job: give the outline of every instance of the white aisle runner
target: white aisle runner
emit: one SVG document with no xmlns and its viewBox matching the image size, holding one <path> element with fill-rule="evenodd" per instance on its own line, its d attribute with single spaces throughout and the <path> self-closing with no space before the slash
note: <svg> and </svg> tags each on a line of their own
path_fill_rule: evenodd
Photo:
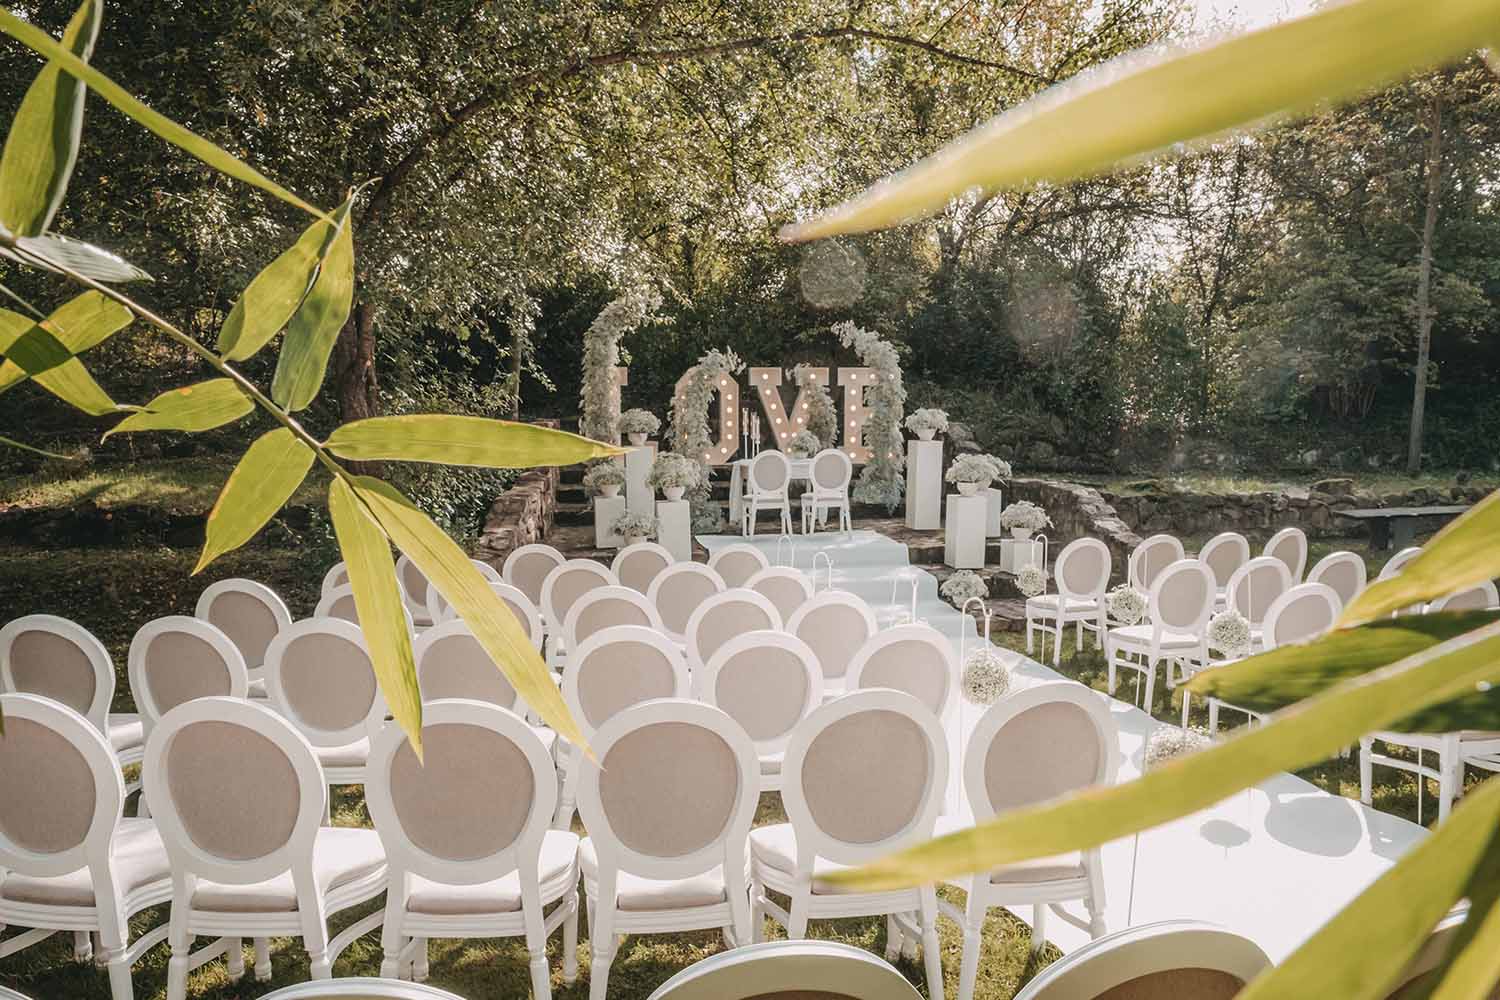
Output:
<svg viewBox="0 0 1500 1000">
<path fill-rule="evenodd" d="M 1216 922 L 1254 939 L 1274 961 L 1280 962 L 1426 834 L 1422 827 L 1320 789 L 1285 772 L 1255 788 L 1234 795 L 1212 807 L 1142 834 L 1137 851 L 1132 837 L 1105 845 L 1106 921 L 1109 931 L 1160 920 L 1190 918 Z M 917 616 L 949 637 L 957 651 L 962 628 L 972 649 L 976 623 L 939 598 L 935 576 L 909 563 L 906 546 L 873 531 L 795 536 L 795 565 L 809 572 L 818 551 L 832 558 L 832 587 L 856 593 L 871 604 L 882 627 L 904 620 L 915 594 Z M 1132 705 L 1101 694 L 1120 730 L 1120 781 L 1140 776 L 1145 742 L 1154 729 L 1164 725 Z M 949 808 L 960 807 L 961 746 L 983 709 L 960 699 L 956 718 L 944 720 L 949 736 Z M 1059 673 L 1026 657 L 1002 649 L 1021 684 L 1063 679 Z M 726 545 L 747 542 L 761 548 L 775 563 L 777 537 L 721 535 L 697 538 L 711 552 Z M 1055 918 L 1046 924 L 1051 940 L 1066 953 L 1087 941 L 1088 934 Z M 818 558 L 818 589 L 825 587 L 824 560 Z M 1018 915 L 1030 922 L 1030 906 L 1017 908 Z M 783 539 L 781 562 L 793 560 Z M 1136 879 L 1131 907 L 1132 870 Z"/>
</svg>

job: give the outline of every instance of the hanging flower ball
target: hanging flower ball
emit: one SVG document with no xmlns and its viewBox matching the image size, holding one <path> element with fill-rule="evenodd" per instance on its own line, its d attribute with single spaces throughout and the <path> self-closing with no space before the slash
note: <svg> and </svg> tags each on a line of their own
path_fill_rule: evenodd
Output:
<svg viewBox="0 0 1500 1000">
<path fill-rule="evenodd" d="M 1147 610 L 1147 600 L 1145 596 L 1127 584 L 1121 584 L 1110 591 L 1108 598 L 1108 613 L 1111 618 L 1128 626 L 1136 624 L 1143 618 Z"/>
<path fill-rule="evenodd" d="M 1213 742 L 1207 731 L 1199 727 L 1190 727 L 1184 730 L 1174 726 L 1163 726 L 1152 733 L 1147 742 L 1144 760 L 1144 770 L 1150 770 L 1174 759 L 1192 754 L 1208 748 Z"/>
<path fill-rule="evenodd" d="M 1046 588 L 1048 577 L 1047 571 L 1035 564 L 1029 564 L 1021 569 L 1016 576 L 1016 586 L 1023 595 L 1029 598 L 1038 596 L 1044 593 Z"/>
<path fill-rule="evenodd" d="M 1209 624 L 1207 634 L 1208 646 L 1223 653 L 1226 657 L 1235 658 L 1247 656 L 1251 646 L 1251 631 L 1249 622 L 1236 610 L 1231 609 L 1214 615 Z"/>
<path fill-rule="evenodd" d="M 1007 694 L 1011 683 L 1011 673 L 1009 665 L 993 647 L 986 646 L 973 652 L 965 663 L 961 679 L 961 686 L 965 698 L 972 704 L 988 706 Z"/>
</svg>

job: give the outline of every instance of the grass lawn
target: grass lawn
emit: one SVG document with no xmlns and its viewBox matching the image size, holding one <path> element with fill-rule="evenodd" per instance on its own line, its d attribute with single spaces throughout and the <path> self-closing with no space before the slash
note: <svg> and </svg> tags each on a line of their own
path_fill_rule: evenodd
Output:
<svg viewBox="0 0 1500 1000">
<path fill-rule="evenodd" d="M 177 459 L 148 459 L 121 465 L 51 463 L 30 475 L 6 477 L 0 489 L 0 506 L 25 509 L 62 509 L 86 502 L 105 509 L 136 505 L 150 506 L 172 514 L 207 513 L 236 462 L 232 455 Z M 309 477 L 290 503 L 299 504 L 321 499 L 323 491 L 319 477 Z"/>
<path fill-rule="evenodd" d="M 1186 472 L 1168 475 L 1121 475 L 1106 477 L 1101 485 L 1112 493 L 1133 494 L 1143 492 L 1133 485 L 1152 480 L 1186 492 L 1215 495 L 1281 491 L 1290 488 L 1306 489 L 1319 480 L 1330 478 L 1348 478 L 1354 481 L 1357 490 L 1379 494 L 1409 491 L 1418 487 L 1433 489 L 1447 489 L 1457 485 L 1452 472 L 1438 472 L 1410 476 L 1385 472 L 1366 471 L 1308 473 L 1273 479 L 1254 476 L 1234 475 L 1205 472 Z M 1500 486 L 1500 477 L 1492 474 L 1474 474 L 1467 485 L 1494 489 Z M 1058 478 L 1070 478 L 1064 474 Z"/>
</svg>

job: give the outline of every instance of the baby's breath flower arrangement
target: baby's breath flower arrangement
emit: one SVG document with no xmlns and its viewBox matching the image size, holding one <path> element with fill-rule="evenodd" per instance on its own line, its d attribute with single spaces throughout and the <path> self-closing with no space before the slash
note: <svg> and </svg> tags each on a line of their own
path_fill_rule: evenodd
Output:
<svg viewBox="0 0 1500 1000">
<path fill-rule="evenodd" d="M 1048 579 L 1048 574 L 1046 570 L 1035 564 L 1027 564 L 1016 575 L 1016 587 L 1027 598 L 1039 596 L 1045 592 Z"/>
<path fill-rule="evenodd" d="M 989 593 L 987 582 L 981 576 L 972 570 L 960 570 L 947 579 L 939 589 L 940 595 L 956 607 L 961 608 L 966 601 L 975 598 L 986 598 Z"/>
<path fill-rule="evenodd" d="M 1110 591 L 1107 600 L 1107 612 L 1111 619 L 1127 626 L 1136 624 L 1145 616 L 1148 603 L 1145 595 L 1126 584 L 1122 583 Z"/>
<path fill-rule="evenodd" d="M 1230 658 L 1240 658 L 1248 655 L 1251 643 L 1251 631 L 1249 622 L 1237 610 L 1231 609 L 1215 614 L 1209 624 L 1207 632 L 1207 644 Z"/>
<path fill-rule="evenodd" d="M 1207 749 L 1213 741 L 1205 729 L 1193 726 L 1185 730 L 1174 726 L 1163 726 L 1154 731 L 1148 739 L 1144 760 L 1145 771 L 1160 766 L 1174 759 Z"/>
<path fill-rule="evenodd" d="M 993 646 L 985 645 L 970 654 L 965 663 L 961 678 L 961 687 L 965 698 L 972 704 L 989 706 L 1009 692 L 1011 681 L 1011 673 L 1007 663 Z"/>
<path fill-rule="evenodd" d="M 615 519 L 611 526 L 613 532 L 624 537 L 629 545 L 657 536 L 659 521 L 654 515 L 632 512 L 626 512 Z"/>
</svg>

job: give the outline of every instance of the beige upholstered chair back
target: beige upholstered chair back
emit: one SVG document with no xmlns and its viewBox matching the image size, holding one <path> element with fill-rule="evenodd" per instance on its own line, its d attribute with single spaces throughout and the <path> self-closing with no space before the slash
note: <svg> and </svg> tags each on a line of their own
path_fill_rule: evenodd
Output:
<svg viewBox="0 0 1500 1000">
<path fill-rule="evenodd" d="M 1363 557 L 1351 552 L 1339 551 L 1324 557 L 1308 572 L 1307 583 L 1322 583 L 1332 588 L 1340 598 L 1341 607 L 1348 606 L 1366 585 L 1367 571 Z"/>
<path fill-rule="evenodd" d="M 751 577 L 745 586 L 767 598 L 775 606 L 783 621 L 787 621 L 802 605 L 813 596 L 813 586 L 807 575 L 800 570 L 790 567 L 778 566 L 765 569 Z"/>
<path fill-rule="evenodd" d="M 1428 611 L 1459 611 L 1492 609 L 1500 605 L 1500 600 L 1497 600 L 1497 589 L 1493 581 L 1484 581 L 1479 585 L 1447 595 L 1432 602 L 1428 607 Z"/>
<path fill-rule="evenodd" d="M 1172 563 L 1183 558 L 1184 551 L 1181 542 L 1171 535 L 1160 534 L 1147 537 L 1131 552 L 1128 569 L 1132 586 L 1143 593 L 1148 592 L 1158 576 Z"/>
<path fill-rule="evenodd" d="M 200 597 L 195 610 L 195 616 L 217 626 L 239 649 L 249 670 L 258 670 L 264 662 L 266 649 L 280 629 L 291 623 L 291 616 L 284 602 L 269 588 L 253 580 L 231 579 L 212 584 Z"/>
<path fill-rule="evenodd" d="M 538 544 L 532 544 L 519 547 L 506 559 L 502 572 L 505 581 L 520 589 L 536 606 L 541 607 L 542 586 L 548 574 L 555 568 L 563 563 L 564 559 L 558 551 L 550 546 Z"/>
<path fill-rule="evenodd" d="M 484 702 L 512 711 L 520 710 L 518 694 L 499 667 L 490 657 L 468 626 L 463 621 L 449 621 L 426 632 L 413 643 L 418 682 L 423 702 L 459 698 Z"/>
<path fill-rule="evenodd" d="M 829 591 L 817 595 L 797 610 L 788 621 L 788 630 L 807 644 L 816 656 L 826 679 L 843 679 L 854 656 L 876 632 L 877 624 L 872 611 L 863 600 L 854 595 L 836 591 Z"/>
<path fill-rule="evenodd" d="M 1284 562 L 1272 556 L 1262 556 L 1250 560 L 1232 576 L 1226 596 L 1228 604 L 1254 625 L 1261 625 L 1272 604 L 1291 587 L 1292 580 Z"/>
<path fill-rule="evenodd" d="M 1266 649 L 1282 645 L 1311 639 L 1331 629 L 1337 621 L 1341 608 L 1338 596 L 1327 584 L 1303 583 L 1289 589 L 1274 602 L 1265 617 L 1263 642 Z"/>
<path fill-rule="evenodd" d="M 651 584 L 659 574 L 673 564 L 674 560 L 670 551 L 656 543 L 644 542 L 622 548 L 612 563 L 612 568 L 621 585 L 631 588 L 644 595 L 649 592 Z"/>
<path fill-rule="evenodd" d="M 744 634 L 724 644 L 692 679 L 700 699 L 725 711 L 747 732 L 762 756 L 782 750 L 796 725 L 822 701 L 823 675 L 812 650 L 800 640 L 783 632 L 759 631 Z"/>
<path fill-rule="evenodd" d="M 744 587 L 754 575 L 769 566 L 769 561 L 761 549 L 745 544 L 733 544 L 717 551 L 710 559 L 708 565 L 720 575 L 727 589 Z"/>
<path fill-rule="evenodd" d="M 1159 574 L 1150 592 L 1148 601 L 1149 613 L 1154 624 L 1163 629 L 1180 632 L 1197 632 L 1206 624 L 1215 600 L 1215 591 L 1212 574 L 1203 563 L 1195 559 L 1182 559 L 1170 565 Z"/>
<path fill-rule="evenodd" d="M 711 597 L 725 590 L 724 582 L 716 571 L 701 564 L 684 562 L 671 565 L 654 579 L 648 591 L 648 598 L 658 609 L 665 629 L 674 636 L 682 636 L 694 611 Z"/>
<path fill-rule="evenodd" d="M 690 680 L 680 650 L 660 633 L 640 626 L 618 626 L 595 634 L 570 653 L 564 672 L 562 687 L 564 698 L 587 735 L 629 707 L 652 699 L 688 697 Z"/>
<path fill-rule="evenodd" d="M 821 450 L 813 459 L 811 465 L 811 472 L 814 488 L 818 493 L 829 494 L 840 494 L 846 489 L 852 477 L 853 463 L 844 452 L 836 448 Z"/>
<path fill-rule="evenodd" d="M 1300 528 L 1289 527 L 1280 530 L 1268 541 L 1263 552 L 1264 556 L 1276 558 L 1286 566 L 1291 584 L 1302 582 L 1302 576 L 1305 571 L 1308 547 L 1306 535 Z"/>
<path fill-rule="evenodd" d="M 217 696 L 245 698 L 248 688 L 248 674 L 240 651 L 221 630 L 200 619 L 184 616 L 169 616 L 146 623 L 134 636 L 128 656 L 129 679 L 135 702 L 148 732 L 158 719 L 174 707 L 196 699 Z"/>
<path fill-rule="evenodd" d="M 958 666 L 953 648 L 948 639 L 929 625 L 909 624 L 892 627 L 874 634 L 855 655 L 849 667 L 848 689 L 890 688 L 912 694 L 930 711 L 942 719 L 947 715 L 956 693 Z"/>
<path fill-rule="evenodd" d="M 272 704 L 315 746 L 331 747 L 348 745 L 373 734 L 384 715 L 384 706 L 364 636 L 359 627 L 336 618 L 311 618 L 293 624 L 279 634 L 267 651 L 266 682 Z"/>
<path fill-rule="evenodd" d="M 116 683 L 113 664 L 102 642 L 77 623 L 53 615 L 28 615 L 9 622 L 0 632 L 0 692 L 35 694 L 62 703 L 87 718 L 101 732 L 107 731 L 109 709 Z"/>
<path fill-rule="evenodd" d="M 1108 548 L 1099 539 L 1081 538 L 1066 545 L 1058 555 L 1055 566 L 1055 576 L 1061 592 L 1076 598 L 1099 599 L 1107 588 L 1111 569 L 1111 558 Z"/>
<path fill-rule="evenodd" d="M 753 460 L 749 472 L 752 488 L 758 492 L 767 493 L 775 493 L 786 489 L 790 476 L 789 461 L 783 453 L 776 451 L 766 451 Z"/>
<path fill-rule="evenodd" d="M 1214 575 L 1216 587 L 1221 588 L 1226 587 L 1232 574 L 1250 558 L 1250 550 L 1248 540 L 1242 535 L 1236 532 L 1225 532 L 1212 537 L 1200 551 L 1198 557 L 1208 565 Z"/>
</svg>

